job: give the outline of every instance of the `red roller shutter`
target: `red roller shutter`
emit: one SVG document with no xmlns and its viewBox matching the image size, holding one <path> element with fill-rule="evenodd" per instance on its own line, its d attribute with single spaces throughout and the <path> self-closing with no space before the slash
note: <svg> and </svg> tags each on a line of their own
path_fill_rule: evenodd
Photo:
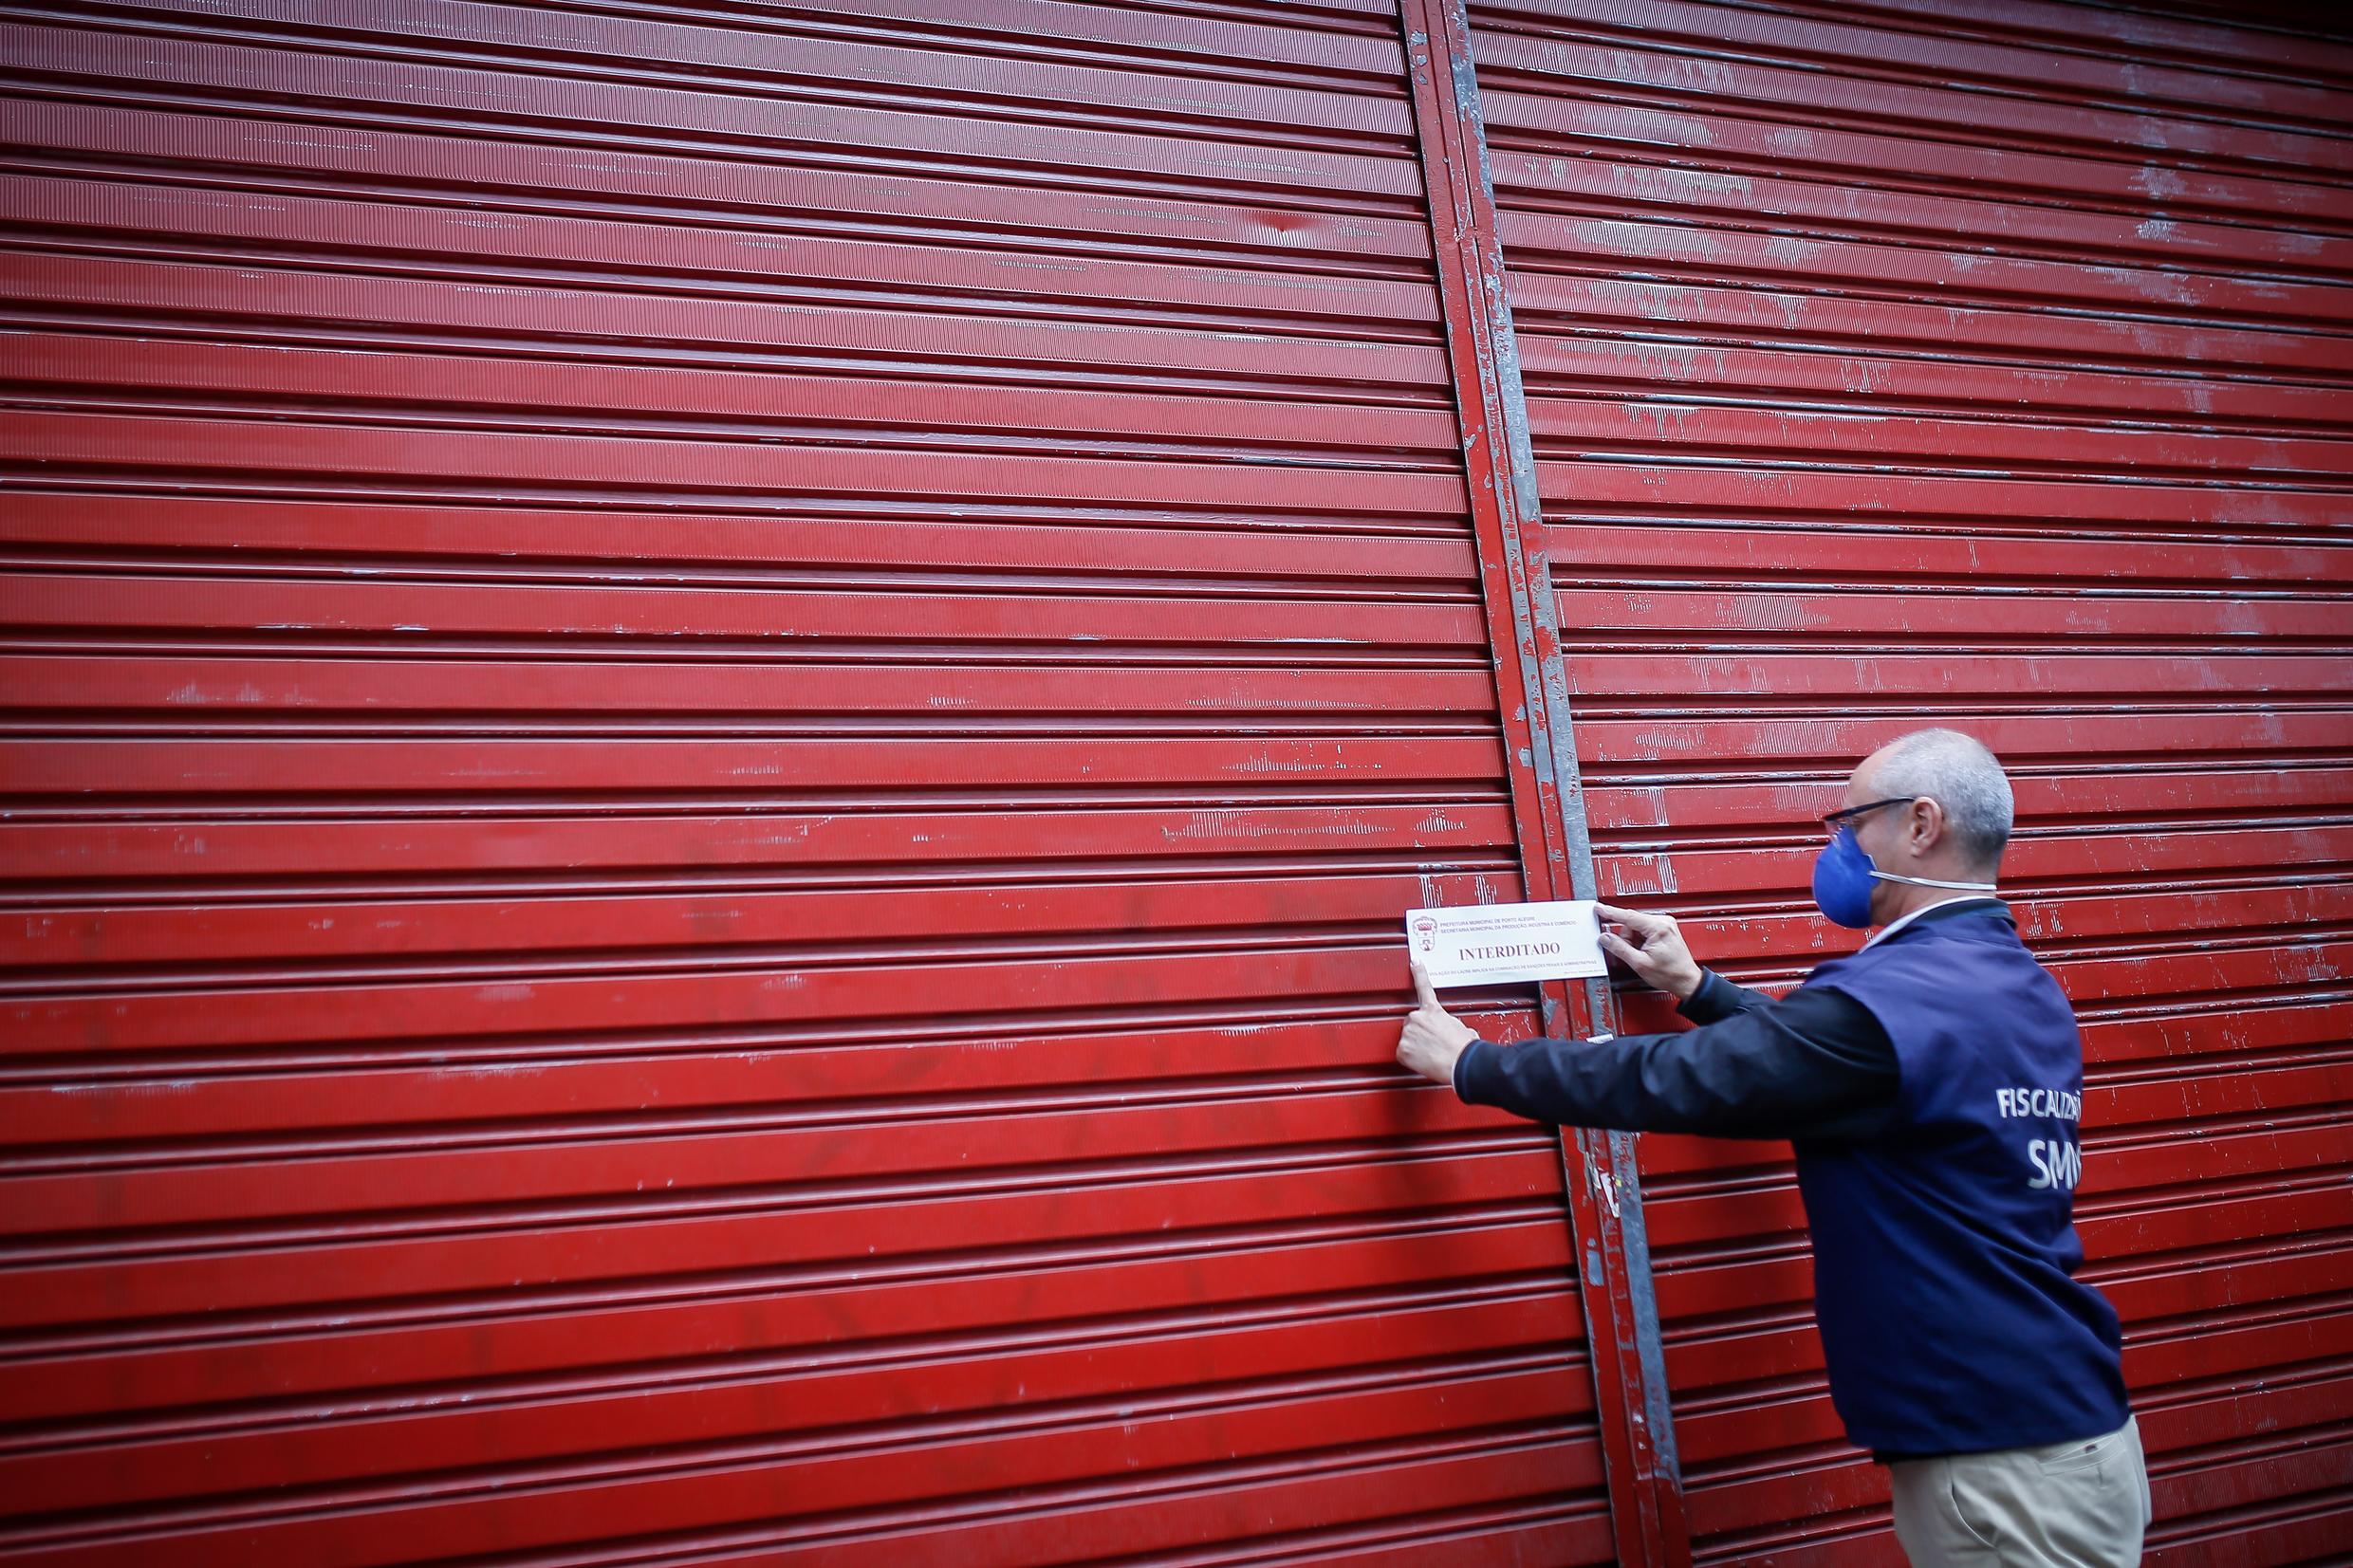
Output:
<svg viewBox="0 0 2353 1568">
<path fill-rule="evenodd" d="M 17 8 L 7 26 L 6 713 L 7 970 L 0 1559 L 28 1564 L 862 1563 L 1603 1561 L 1613 1553 L 1557 1143 L 1399 1075 L 1397 914 L 1413 904 L 1519 898 L 1526 712 L 1499 710 L 1398 18 L 1382 0 L 1123 9 L 1042 0 L 507 7 L 445 0 L 180 1 Z"/>
<path fill-rule="evenodd" d="M 1745 982 L 1786 983 L 1838 945 L 1803 893 L 1820 812 L 1857 756 L 1904 729 L 1949 723 L 1982 735 L 2015 770 L 2022 819 L 2008 875 L 2029 936 L 2080 1005 L 2091 1064 L 2081 1224 L 2095 1277 L 2128 1319 L 2127 1365 L 2153 1459 L 2156 1563 L 2250 1565 L 2338 1559 L 2353 1529 L 2353 1208 L 2346 877 L 2353 735 L 2346 699 L 2352 572 L 2353 46 L 2278 30 L 2035 2 L 1747 6 L 1586 1 L 1474 6 L 1474 45 L 1602 890 L 1692 916 L 1695 947 Z M 1645 1140 L 1646 1209 L 1695 1553 L 1702 1562 L 1894 1563 L 1882 1475 L 1843 1444 L 1821 1385 L 1801 1213 L 1780 1148 Z"/>
</svg>

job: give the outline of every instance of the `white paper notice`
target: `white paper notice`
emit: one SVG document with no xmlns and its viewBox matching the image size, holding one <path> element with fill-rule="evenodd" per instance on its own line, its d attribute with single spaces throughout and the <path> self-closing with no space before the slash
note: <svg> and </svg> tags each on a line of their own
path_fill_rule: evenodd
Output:
<svg viewBox="0 0 2353 1568">
<path fill-rule="evenodd" d="M 1598 977 L 1605 973 L 1605 958 L 1599 946 L 1600 927 L 1593 901 L 1574 900 L 1409 911 L 1404 919 L 1410 952 L 1428 973 L 1434 987 L 1444 987 L 1562 978 Z"/>
</svg>

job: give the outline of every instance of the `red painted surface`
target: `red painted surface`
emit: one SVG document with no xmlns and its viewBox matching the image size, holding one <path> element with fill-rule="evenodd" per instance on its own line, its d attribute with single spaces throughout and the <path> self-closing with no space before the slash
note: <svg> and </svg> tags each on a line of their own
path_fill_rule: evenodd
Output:
<svg viewBox="0 0 2353 1568">
<path fill-rule="evenodd" d="M 1268 18 L 1026 0 L 750 9 L 167 3 L 44 8 L 6 25 L 7 407 L 0 412 L 6 987 L 0 1026 L 0 1561 L 42 1565 L 777 1562 L 974 1568 L 1129 1557 L 1416 1564 L 1605 1561 L 1614 1545 L 1558 1143 L 1399 1073 L 1399 910 L 1523 895 L 1507 710 L 1500 707 L 1399 21 L 1389 4 L 1322 0 Z M 1504 994 L 1478 1014 L 1508 1034 L 1534 1014 Z"/>
<path fill-rule="evenodd" d="M 1518 371 L 1467 14 L 1458 0 L 1407 0 L 1403 13 L 1425 178 L 1432 194 L 1433 226 L 1489 625 L 1505 698 L 1505 744 L 1522 765 L 1511 775 L 1519 838 L 1531 898 L 1591 897 L 1593 879 L 1568 726 L 1566 682 L 1542 548 L 1544 526 Z M 1689 1561 L 1684 1504 L 1665 1434 L 1664 1375 L 1643 1258 L 1631 1138 L 1592 1130 L 1564 1130 L 1563 1150 L 1618 1559 L 1670 1567 Z M 1581 1037 L 1597 1029 L 1596 987 L 1552 983 L 1542 987 L 1543 1030 L 1555 1037 Z"/>
<path fill-rule="evenodd" d="M 61 0 L 0 24 L 0 1562 L 77 1564 L 1881 1561 L 1890 1560 L 1880 1476 L 1839 1443 L 1808 1327 L 1802 1215 L 1769 1147 L 1646 1140 L 1645 1210 L 1683 1489 L 1644 1423 L 1640 1292 L 1627 1234 L 1589 1179 L 1565 1184 L 1562 1143 L 1403 1081 L 1392 1064 L 1398 910 L 1577 889 L 1588 830 L 1603 891 L 1692 914 L 1695 940 L 1752 981 L 1779 982 L 1826 950 L 1803 902 L 1810 819 L 1875 740 L 1921 722 L 1961 722 L 2017 766 L 2020 908 L 2082 1009 L 2093 1066 L 2082 1228 L 2131 1327 L 2158 1483 L 2154 1561 L 2253 1566 L 2327 1560 L 2353 1529 L 2353 49 L 2265 28 L 2028 1 L 1482 6 L 844 0 L 796 12 L 651 2 L 594 12 L 447 0 Z M 1508 997 L 1477 1012 L 1491 1031 L 1533 1027 Z M 1582 1179 L 1623 1151 L 1572 1137 Z"/>
<path fill-rule="evenodd" d="M 2353 661 L 2353 383 L 2347 383 L 2353 48 L 2343 43 L 2070 5 L 1500 4 L 1473 7 L 1484 108 L 1602 888 L 1688 917 L 1695 950 L 1747 983 L 1784 984 L 1847 940 L 1811 914 L 1805 890 L 1816 828 L 1854 759 L 1904 729 L 1952 723 L 1987 738 L 2016 772 L 2021 823 L 2006 872 L 2029 935 L 2080 1006 L 2090 1064 L 2080 1224 L 2095 1277 L 2122 1312 L 2158 1509 L 2152 1563 L 2333 1562 L 2353 1534 L 2353 1136 L 2345 891 Z M 1894 1564 L 1882 1474 L 1844 1445 L 1822 1387 L 1801 1212 L 1780 1147 L 1644 1139 L 1646 1213 L 1696 1559 L 1714 1563 Z M 1655 1001 L 1629 999 L 1630 1022 L 1661 1022 Z"/>
</svg>

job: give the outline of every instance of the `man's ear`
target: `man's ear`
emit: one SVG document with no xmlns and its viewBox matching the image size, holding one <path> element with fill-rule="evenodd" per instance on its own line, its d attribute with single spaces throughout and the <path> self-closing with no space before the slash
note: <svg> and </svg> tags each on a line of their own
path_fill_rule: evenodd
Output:
<svg viewBox="0 0 2353 1568">
<path fill-rule="evenodd" d="M 1917 853 L 1925 855 L 1933 851 L 1944 837 L 1947 824 L 1941 803 L 1931 797 L 1922 796 L 1913 802 L 1910 824 L 1913 844 Z"/>
</svg>

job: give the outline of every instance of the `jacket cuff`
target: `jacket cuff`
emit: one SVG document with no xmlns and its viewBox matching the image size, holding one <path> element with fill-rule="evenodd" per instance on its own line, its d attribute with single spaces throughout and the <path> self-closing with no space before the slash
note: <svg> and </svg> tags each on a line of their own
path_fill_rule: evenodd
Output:
<svg viewBox="0 0 2353 1568">
<path fill-rule="evenodd" d="M 1453 1068 L 1452 1079 L 1454 1089 L 1459 1099 L 1468 1104 L 1483 1103 L 1473 1098 L 1470 1087 L 1474 1079 L 1476 1066 L 1475 1059 L 1483 1052 L 1494 1049 L 1494 1045 L 1481 1038 L 1474 1038 L 1457 1056 Z"/>
<path fill-rule="evenodd" d="M 1733 999 L 1734 987 L 1713 970 L 1703 969 L 1701 982 L 1691 997 L 1677 1004 L 1677 1010 L 1678 1015 L 1697 1024 L 1704 1025 L 1732 1015 L 1740 1010 Z"/>
</svg>

